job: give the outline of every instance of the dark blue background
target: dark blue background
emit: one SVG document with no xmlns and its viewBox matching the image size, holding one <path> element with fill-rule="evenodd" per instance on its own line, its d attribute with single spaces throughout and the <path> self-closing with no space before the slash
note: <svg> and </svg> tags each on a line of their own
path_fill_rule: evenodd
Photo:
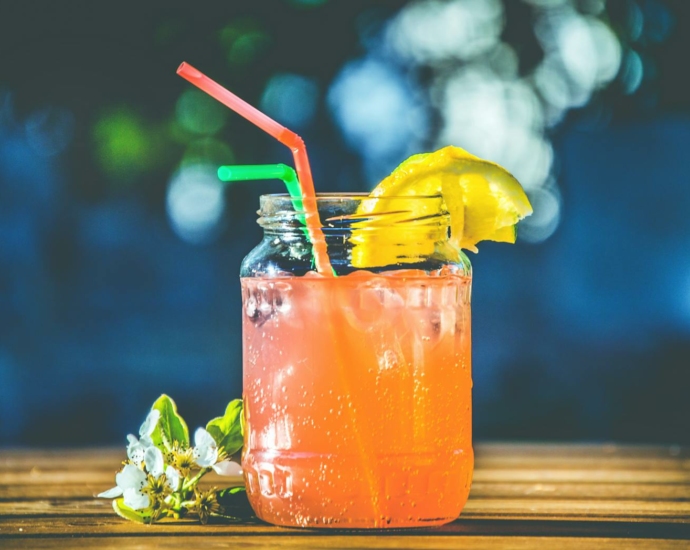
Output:
<svg viewBox="0 0 690 550">
<path fill-rule="evenodd" d="M 166 3 L 14 2 L 0 10 L 0 445 L 76 445 L 119 442 L 138 426 L 151 402 L 163 391 L 171 395 L 193 427 L 220 413 L 229 400 L 241 394 L 239 263 L 261 236 L 254 219 L 260 193 L 280 191 L 276 183 L 234 185 L 224 190 L 224 223 L 206 243 L 192 244 L 175 233 L 166 214 L 166 188 L 191 142 L 174 127 L 176 101 L 190 86 L 174 74 L 178 63 L 186 59 L 257 106 L 266 83 L 276 71 L 307 75 L 325 91 L 347 61 L 362 55 L 361 20 L 386 21 L 409 2 L 379 2 L 373 13 L 365 1 Z M 549 238 L 539 243 L 485 244 L 473 259 L 474 425 L 478 438 L 604 439 L 690 443 L 690 87 L 687 80 L 690 11 L 686 1 L 611 2 L 605 15 L 623 43 L 631 4 L 652 19 L 660 11 L 674 23 L 665 40 L 650 41 L 643 56 L 653 70 L 636 92 L 625 94 L 616 82 L 594 94 L 588 105 L 571 109 L 560 123 L 547 130 L 555 152 L 554 172 L 561 197 L 560 224 Z M 325 191 L 370 189 L 371 183 L 359 154 L 348 148 L 322 94 L 312 121 L 299 130 L 309 146 L 317 188 Z M 285 151 L 233 114 L 215 140 L 228 146 L 226 162 L 248 163 L 289 161 Z M 519 53 L 522 73 L 544 55 L 534 43 L 529 3 L 507 1 L 505 36 Z M 139 148 L 102 148 L 103 119 L 123 108 L 138 122 Z M 255 32 L 254 46 L 232 59 L 217 37 L 239 20 Z M 224 162 L 222 151 L 209 153 L 208 161 Z M 423 68 L 418 74 L 420 87 L 430 86 Z M 394 165 L 408 154 L 385 160 Z M 124 149 L 122 162 L 111 156 Z"/>
</svg>

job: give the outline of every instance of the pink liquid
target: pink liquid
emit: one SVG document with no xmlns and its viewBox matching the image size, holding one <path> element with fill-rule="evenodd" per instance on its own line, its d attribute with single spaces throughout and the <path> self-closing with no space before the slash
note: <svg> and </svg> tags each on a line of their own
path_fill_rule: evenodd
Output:
<svg viewBox="0 0 690 550">
<path fill-rule="evenodd" d="M 432 277 L 421 271 L 404 270 L 385 276 L 362 272 L 342 277 L 247 278 L 243 279 L 244 395 L 248 424 L 243 461 L 249 499 L 259 517 L 276 525 L 348 528 L 412 527 L 443 524 L 458 517 L 467 499 L 472 476 L 470 338 L 470 278 L 451 274 Z"/>
</svg>

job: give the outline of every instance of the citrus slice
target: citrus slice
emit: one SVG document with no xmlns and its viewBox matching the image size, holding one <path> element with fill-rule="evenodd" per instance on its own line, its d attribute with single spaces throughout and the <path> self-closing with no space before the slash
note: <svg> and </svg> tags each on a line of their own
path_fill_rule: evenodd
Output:
<svg viewBox="0 0 690 550">
<path fill-rule="evenodd" d="M 515 224 L 532 213 L 532 208 L 520 183 L 506 170 L 497 164 L 477 157 L 458 147 L 448 146 L 435 152 L 415 155 L 407 159 L 371 192 L 370 198 L 395 198 L 397 212 L 405 211 L 405 219 L 420 219 L 428 216 L 426 201 L 416 201 L 410 197 L 441 195 L 450 218 L 450 240 L 455 246 L 476 252 L 478 242 L 485 240 L 514 243 L 516 238 Z M 408 224 L 390 224 L 383 233 L 366 231 L 373 223 L 365 217 L 387 214 L 389 201 L 364 199 L 356 213 L 365 219 L 354 224 L 351 240 L 353 244 L 352 266 L 361 268 L 381 266 L 390 263 L 392 246 L 399 263 L 412 262 L 419 258 L 420 243 L 410 242 L 404 233 L 409 230 Z"/>
</svg>

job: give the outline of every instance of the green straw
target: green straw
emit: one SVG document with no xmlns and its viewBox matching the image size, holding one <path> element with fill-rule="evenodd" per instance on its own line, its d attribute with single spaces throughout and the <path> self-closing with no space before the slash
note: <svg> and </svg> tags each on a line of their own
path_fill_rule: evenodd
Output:
<svg viewBox="0 0 690 550">
<path fill-rule="evenodd" d="M 295 170 L 290 166 L 283 164 L 272 164 L 268 165 L 226 165 L 219 167 L 217 174 L 219 179 L 224 182 L 243 181 L 274 179 L 279 179 L 284 182 L 288 191 L 293 207 L 297 213 L 297 220 L 304 225 L 303 231 L 309 243 L 312 245 L 304 214 L 303 199 L 300 184 Z M 331 271 L 334 276 L 337 276 L 335 269 L 331 267 Z"/>
<path fill-rule="evenodd" d="M 294 169 L 287 165 L 283 164 L 272 164 L 270 165 L 245 165 L 221 166 L 218 170 L 217 174 L 219 179 L 224 182 L 257 180 L 278 179 L 282 180 L 285 184 L 291 199 L 295 211 L 298 212 L 297 219 L 304 225 L 306 225 L 304 214 L 301 190 L 297 175 Z"/>
</svg>

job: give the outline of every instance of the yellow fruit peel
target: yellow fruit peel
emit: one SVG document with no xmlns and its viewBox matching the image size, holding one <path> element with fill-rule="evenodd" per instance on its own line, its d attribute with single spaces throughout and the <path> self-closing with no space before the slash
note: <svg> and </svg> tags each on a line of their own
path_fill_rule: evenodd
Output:
<svg viewBox="0 0 690 550">
<path fill-rule="evenodd" d="M 477 252 L 476 244 L 481 241 L 515 242 L 517 222 L 532 213 L 532 208 L 522 186 L 509 172 L 495 163 L 481 159 L 458 147 L 449 146 L 435 152 L 415 155 L 407 159 L 372 191 L 370 197 L 378 200 L 363 200 L 356 214 L 370 217 L 354 224 L 351 241 L 354 245 L 352 255 L 353 267 L 364 268 L 417 261 L 434 246 L 428 241 L 439 233 L 432 231 L 426 236 L 426 246 L 420 238 L 410 240 L 404 226 L 388 225 L 385 231 L 368 231 L 378 224 L 376 218 L 391 211 L 392 201 L 380 199 L 395 198 L 395 212 L 404 212 L 406 219 L 419 219 L 442 212 L 427 212 L 429 201 L 416 201 L 405 197 L 433 196 L 441 195 L 450 218 L 450 240 L 455 246 Z"/>
</svg>

